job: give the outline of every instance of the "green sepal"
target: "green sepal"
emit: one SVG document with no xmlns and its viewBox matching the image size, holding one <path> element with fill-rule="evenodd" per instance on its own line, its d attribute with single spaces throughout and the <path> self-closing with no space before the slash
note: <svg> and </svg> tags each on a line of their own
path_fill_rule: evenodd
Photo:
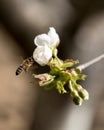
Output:
<svg viewBox="0 0 104 130">
<path fill-rule="evenodd" d="M 54 81 L 49 84 L 45 86 L 44 87 L 45 90 L 50 90 L 56 86 L 56 82 Z"/>
<path fill-rule="evenodd" d="M 54 78 L 47 80 L 39 81 L 39 85 L 42 86 L 46 86 L 53 82 L 54 80 Z"/>
<path fill-rule="evenodd" d="M 71 67 L 79 63 L 79 61 L 77 60 L 68 59 L 66 60 L 65 60 L 62 66 L 62 68 L 66 68 Z"/>
<path fill-rule="evenodd" d="M 76 80 L 74 81 L 79 80 L 85 80 L 86 76 L 87 75 L 82 74 L 80 70 L 78 69 L 72 69 L 71 73 L 73 80 Z"/>
<path fill-rule="evenodd" d="M 62 94 L 67 93 L 67 91 L 65 90 L 63 82 L 58 80 L 56 83 L 56 87 L 59 93 Z"/>
</svg>

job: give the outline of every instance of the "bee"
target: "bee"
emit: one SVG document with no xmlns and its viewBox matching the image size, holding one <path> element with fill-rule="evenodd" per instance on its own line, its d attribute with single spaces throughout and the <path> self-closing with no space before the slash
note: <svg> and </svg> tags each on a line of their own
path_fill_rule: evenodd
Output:
<svg viewBox="0 0 104 130">
<path fill-rule="evenodd" d="M 23 71 L 28 72 L 29 68 L 34 64 L 34 60 L 32 56 L 30 57 L 29 57 L 24 60 L 23 61 L 21 65 L 20 63 L 20 65 L 17 69 L 15 73 L 17 75 L 21 74 Z"/>
</svg>

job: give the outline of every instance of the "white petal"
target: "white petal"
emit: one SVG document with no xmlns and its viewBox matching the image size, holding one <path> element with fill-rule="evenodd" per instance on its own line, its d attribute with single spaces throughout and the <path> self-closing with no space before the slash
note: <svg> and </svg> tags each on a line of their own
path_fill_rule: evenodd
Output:
<svg viewBox="0 0 104 130">
<path fill-rule="evenodd" d="M 50 43 L 50 37 L 46 34 L 43 34 L 36 36 L 34 40 L 35 45 L 38 46 L 42 46 L 46 45 Z"/>
<path fill-rule="evenodd" d="M 59 36 L 56 32 L 55 28 L 51 27 L 50 28 L 50 29 L 48 33 L 48 37 L 49 36 L 51 41 L 50 42 L 50 46 L 58 46 L 59 42 L 60 41 Z"/>
<path fill-rule="evenodd" d="M 34 50 L 33 55 L 33 57 L 36 62 L 41 65 L 46 65 L 52 57 L 52 50 L 47 46 L 39 46 Z"/>
<path fill-rule="evenodd" d="M 84 89 L 83 91 L 85 95 L 84 101 L 85 100 L 89 100 L 89 93 Z"/>
</svg>

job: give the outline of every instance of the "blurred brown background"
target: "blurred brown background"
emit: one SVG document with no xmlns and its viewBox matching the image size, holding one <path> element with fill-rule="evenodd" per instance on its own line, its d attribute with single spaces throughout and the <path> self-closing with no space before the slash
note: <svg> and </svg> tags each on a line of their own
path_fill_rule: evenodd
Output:
<svg viewBox="0 0 104 130">
<path fill-rule="evenodd" d="M 49 27 L 55 27 L 60 37 L 61 41 L 59 48 L 59 57 L 63 59 L 71 58 L 75 59 L 79 59 L 80 63 L 86 62 L 104 53 L 104 1 L 102 0 L 51 0 L 0 0 L 0 130 L 104 130 L 104 68 L 104 60 L 86 69 L 84 73 L 88 75 L 86 81 L 82 82 L 83 86 L 87 89 L 90 94 L 90 100 L 83 103 L 82 107 L 75 106 L 72 102 L 69 95 L 59 95 L 57 91 L 53 89 L 53 90 L 47 92 L 40 88 L 31 76 L 31 73 L 27 74 L 23 74 L 17 77 L 15 75 L 15 71 L 18 66 L 25 57 L 31 56 L 35 47 L 33 41 L 35 36 L 41 33 L 48 32 Z"/>
</svg>

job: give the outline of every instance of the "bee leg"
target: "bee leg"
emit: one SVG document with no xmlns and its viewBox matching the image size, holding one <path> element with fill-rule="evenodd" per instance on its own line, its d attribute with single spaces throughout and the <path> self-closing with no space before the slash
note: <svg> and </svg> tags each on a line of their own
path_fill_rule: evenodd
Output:
<svg viewBox="0 0 104 130">
<path fill-rule="evenodd" d="M 30 65 L 26 67 L 25 70 L 27 72 L 28 72 L 30 67 L 32 66 Z"/>
<path fill-rule="evenodd" d="M 26 67 L 28 68 L 25 68 L 25 72 L 28 72 L 30 67 Z"/>
</svg>

